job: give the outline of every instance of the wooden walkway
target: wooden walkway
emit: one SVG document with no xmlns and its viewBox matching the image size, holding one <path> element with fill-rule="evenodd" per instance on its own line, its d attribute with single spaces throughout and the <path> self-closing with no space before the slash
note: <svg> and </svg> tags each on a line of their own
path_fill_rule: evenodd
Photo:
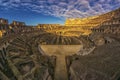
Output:
<svg viewBox="0 0 120 80">
<path fill-rule="evenodd" d="M 54 75 L 55 80 L 68 80 L 68 75 L 67 71 L 66 66 L 65 56 L 57 56 L 56 64 L 55 73 L 55 77 Z"/>
</svg>

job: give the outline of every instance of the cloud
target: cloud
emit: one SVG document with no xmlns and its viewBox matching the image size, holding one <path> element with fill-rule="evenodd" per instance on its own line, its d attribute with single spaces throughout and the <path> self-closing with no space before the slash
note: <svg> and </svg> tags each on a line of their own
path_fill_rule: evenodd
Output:
<svg viewBox="0 0 120 80">
<path fill-rule="evenodd" d="M 23 8 L 34 12 L 41 13 L 47 15 L 49 15 L 62 18 L 69 18 L 82 17 L 80 18 L 91 16 L 100 14 L 105 13 L 112 10 L 120 7 L 120 0 L 0 0 L 0 6 L 3 8 L 8 8 L 6 9 L 12 8 L 14 9 L 15 8 L 19 9 L 20 7 L 24 7 Z"/>
</svg>

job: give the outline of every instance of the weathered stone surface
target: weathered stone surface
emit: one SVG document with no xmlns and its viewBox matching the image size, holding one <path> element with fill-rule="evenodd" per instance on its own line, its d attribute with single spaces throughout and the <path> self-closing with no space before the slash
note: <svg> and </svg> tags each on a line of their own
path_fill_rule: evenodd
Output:
<svg viewBox="0 0 120 80">
<path fill-rule="evenodd" d="M 104 15 L 100 15 L 99 18 L 96 18 L 91 21 L 100 20 L 106 20 L 94 29 L 92 25 L 90 25 L 90 28 L 86 27 L 83 27 L 84 31 L 80 30 L 81 26 L 76 26 L 78 27 L 71 26 L 63 28 L 59 28 L 58 32 L 54 30 L 50 32 L 49 33 L 42 30 L 35 30 L 39 28 L 32 29 L 34 28 L 24 28 L 25 30 L 17 28 L 17 29 L 14 28 L 12 33 L 9 35 L 3 36 L 0 40 L 0 79 L 3 80 L 58 80 L 62 79 L 67 80 L 119 80 L 120 78 L 120 47 L 120 17 L 119 12 L 120 14 L 120 9 L 113 11 Z M 52 47 L 55 51 L 54 53 L 50 47 L 50 49 L 47 53 L 47 54 L 43 52 L 41 47 L 40 49 L 41 44 L 46 45 L 53 45 L 51 44 L 58 45 L 69 45 L 73 44 L 76 45 L 80 44 L 82 47 L 80 51 L 78 53 L 74 54 L 74 50 L 76 51 L 75 47 L 68 49 L 68 47 L 58 48 Z M 85 31 L 89 31 L 85 33 L 88 33 L 91 29 L 92 28 L 92 34 L 85 36 L 86 35 L 80 36 L 78 35 L 84 34 Z M 52 56 L 52 55 L 48 53 L 51 52 L 55 54 L 56 52 L 56 55 Z M 62 52 L 66 50 L 67 51 L 66 53 Z M 77 36 L 73 36 L 73 35 L 78 34 Z M 108 20 L 104 19 L 106 18 L 110 20 Z M 67 56 L 71 54 L 73 55 L 69 56 Z M 67 36 L 64 35 L 67 34 Z"/>
</svg>

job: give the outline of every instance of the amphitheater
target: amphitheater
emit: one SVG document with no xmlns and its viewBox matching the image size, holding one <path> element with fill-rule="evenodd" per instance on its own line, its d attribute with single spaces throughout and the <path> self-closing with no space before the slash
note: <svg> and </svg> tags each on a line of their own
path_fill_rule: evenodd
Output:
<svg viewBox="0 0 120 80">
<path fill-rule="evenodd" d="M 80 19 L 81 18 L 71 19 L 67 19 L 65 23 L 65 25 L 53 24 L 40 24 L 36 26 L 31 26 L 27 27 L 27 25 L 0 24 L 0 80 L 120 80 L 120 47 L 120 8 L 118 9 L 101 15 Z"/>
</svg>

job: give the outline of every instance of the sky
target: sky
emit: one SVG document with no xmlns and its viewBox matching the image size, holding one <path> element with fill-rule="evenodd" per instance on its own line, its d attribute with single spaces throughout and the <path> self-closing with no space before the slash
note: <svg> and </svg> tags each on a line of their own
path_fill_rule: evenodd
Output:
<svg viewBox="0 0 120 80">
<path fill-rule="evenodd" d="M 68 18 L 83 18 L 91 16 L 98 15 L 109 12 L 110 11 L 120 8 L 120 0 L 0 0 L 0 18 L 4 18 L 9 20 L 9 22 L 10 24 L 13 20 L 20 21 L 24 22 L 29 25 L 46 24 L 64 24 L 65 20 Z"/>
</svg>

